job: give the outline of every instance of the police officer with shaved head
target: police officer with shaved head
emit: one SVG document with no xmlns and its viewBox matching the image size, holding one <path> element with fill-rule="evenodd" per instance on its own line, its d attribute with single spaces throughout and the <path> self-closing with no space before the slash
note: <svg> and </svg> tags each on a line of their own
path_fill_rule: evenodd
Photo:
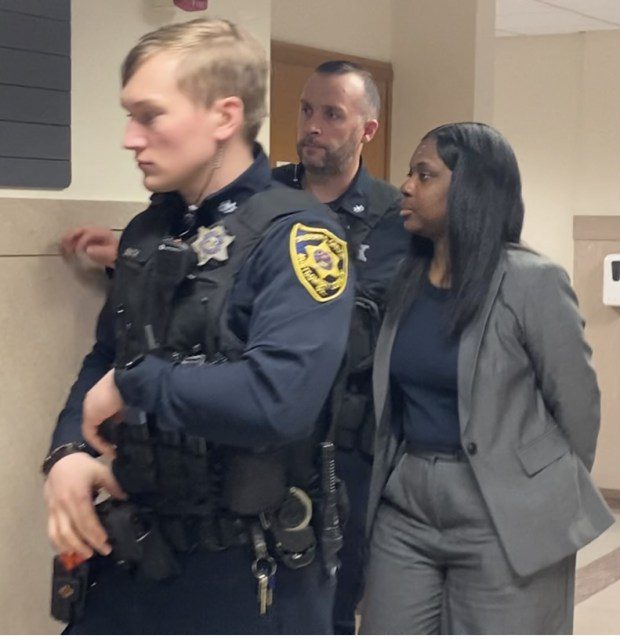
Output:
<svg viewBox="0 0 620 639">
<path fill-rule="evenodd" d="M 330 398 L 327 412 L 337 448 L 337 468 L 339 477 L 345 482 L 350 502 L 350 514 L 345 529 L 334 612 L 334 627 L 337 634 L 353 634 L 355 630 L 355 609 L 363 590 L 363 559 L 365 543 L 364 526 L 372 461 L 375 426 L 371 383 L 374 346 L 381 319 L 386 289 L 407 249 L 408 241 L 400 215 L 400 194 L 396 188 L 370 175 L 361 160 L 364 146 L 372 140 L 379 125 L 380 103 L 379 92 L 371 74 L 357 64 L 347 61 L 329 61 L 318 66 L 306 83 L 300 98 L 297 135 L 297 150 L 299 162 L 274 169 L 273 176 L 288 186 L 308 190 L 332 209 L 345 229 L 351 261 L 357 276 L 356 298 L 346 359 Z"/>
</svg>

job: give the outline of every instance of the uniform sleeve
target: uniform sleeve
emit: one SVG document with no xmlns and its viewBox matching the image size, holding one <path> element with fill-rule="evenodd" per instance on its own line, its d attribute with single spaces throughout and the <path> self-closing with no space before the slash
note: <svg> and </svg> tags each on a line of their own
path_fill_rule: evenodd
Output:
<svg viewBox="0 0 620 639">
<path fill-rule="evenodd" d="M 600 421 L 600 395 L 595 372 L 591 364 L 591 350 L 585 339 L 583 328 L 584 322 L 580 315 L 575 294 L 572 288 L 567 274 L 560 268 L 552 264 L 546 264 L 541 270 L 530 291 L 525 293 L 525 324 L 524 329 L 527 348 L 547 407 L 567 438 L 572 448 L 590 471 L 593 464 Z"/>
<path fill-rule="evenodd" d="M 83 442 L 81 430 L 82 420 L 82 406 L 85 395 L 92 386 L 112 368 L 114 359 L 114 317 L 108 298 L 101 311 L 98 319 L 96 331 L 96 342 L 92 350 L 84 359 L 78 376 L 70 391 L 67 401 L 58 418 L 52 438 L 51 449 L 70 442 Z"/>
<path fill-rule="evenodd" d="M 304 438 L 311 433 L 321 408 L 326 399 L 345 350 L 353 300 L 354 283 L 350 272 L 341 293 L 329 301 L 316 301 L 296 274 L 290 254 L 291 220 L 277 225 L 261 243 L 239 273 L 236 286 L 251 286 L 253 298 L 245 352 L 240 360 L 216 365 L 189 366 L 167 362 L 150 355 L 132 369 L 115 371 L 117 385 L 126 403 L 157 415 L 161 428 L 185 429 L 217 443 L 250 447 L 277 444 Z"/>
</svg>

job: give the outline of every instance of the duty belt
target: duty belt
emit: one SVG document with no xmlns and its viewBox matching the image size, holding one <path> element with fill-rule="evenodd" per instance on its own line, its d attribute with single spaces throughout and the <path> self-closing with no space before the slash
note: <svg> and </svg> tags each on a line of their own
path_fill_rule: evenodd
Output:
<svg viewBox="0 0 620 639">
<path fill-rule="evenodd" d="M 319 544 L 324 568 L 333 577 L 338 567 L 337 554 L 342 544 L 334 463 L 334 445 L 330 442 L 321 443 L 321 474 L 314 501 L 302 488 L 286 485 L 285 465 L 269 464 L 277 458 L 276 453 L 244 451 L 227 448 L 211 455 L 206 442 L 178 433 L 156 433 L 147 423 L 136 426 L 121 425 L 116 431 L 107 425 L 102 434 L 118 446 L 113 468 L 121 486 L 129 495 L 129 501 L 107 500 L 96 507 L 113 549 L 111 559 L 150 579 L 161 580 L 179 575 L 181 569 L 177 554 L 204 548 L 212 552 L 251 542 L 255 558 L 250 568 L 257 581 L 257 596 L 260 613 L 265 614 L 272 601 L 277 559 L 290 569 L 302 568 L 314 561 Z M 89 577 L 82 567 L 79 578 L 64 569 L 61 562 L 55 560 L 52 599 L 52 614 L 63 621 L 73 621 L 82 608 Z M 267 496 L 253 490 L 258 486 L 267 489 Z M 189 477 L 203 480 L 197 485 L 187 481 Z M 195 466 L 191 472 L 186 471 L 188 463 Z M 262 482 L 252 480 L 262 475 Z"/>
</svg>

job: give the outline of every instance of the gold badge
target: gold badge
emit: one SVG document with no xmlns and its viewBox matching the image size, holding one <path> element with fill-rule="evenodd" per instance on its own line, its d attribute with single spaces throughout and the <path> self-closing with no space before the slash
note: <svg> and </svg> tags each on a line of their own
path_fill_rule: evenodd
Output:
<svg viewBox="0 0 620 639">
<path fill-rule="evenodd" d="M 347 283 L 348 263 L 348 256 L 346 243 L 331 232 L 321 228 L 308 227 L 298 223 L 293 226 L 290 236 L 290 251 L 292 263 L 296 274 L 300 282 L 313 298 L 321 303 L 337 298 L 343 291 Z"/>
<path fill-rule="evenodd" d="M 193 249 L 198 255 L 198 266 L 202 266 L 212 259 L 221 262 L 228 260 L 228 254 L 227 247 L 234 241 L 235 236 L 228 234 L 224 226 L 220 224 L 209 228 L 199 226 L 197 238 L 191 245 Z"/>
</svg>

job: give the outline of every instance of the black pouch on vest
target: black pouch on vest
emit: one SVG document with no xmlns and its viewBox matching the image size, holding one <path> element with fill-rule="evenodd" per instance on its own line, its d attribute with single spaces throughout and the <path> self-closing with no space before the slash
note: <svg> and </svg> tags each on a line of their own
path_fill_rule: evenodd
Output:
<svg viewBox="0 0 620 639">
<path fill-rule="evenodd" d="M 335 436 L 335 442 L 338 447 L 345 450 L 350 450 L 358 447 L 358 434 L 362 423 L 366 414 L 369 398 L 365 395 L 350 392 L 346 392 L 339 406 L 338 414 L 334 416 L 337 426 Z"/>
<path fill-rule="evenodd" d="M 113 472 L 117 480 L 125 492 L 131 495 L 147 493 L 152 493 L 158 490 L 158 484 L 154 446 L 151 438 L 149 429 L 146 424 L 127 424 L 118 430 L 117 454 L 112 465 Z"/>
<path fill-rule="evenodd" d="M 258 453 L 237 448 L 225 449 L 223 468 L 224 468 L 222 488 L 222 505 L 234 513 L 241 515 L 254 515 L 277 508 L 287 494 L 286 468 L 281 450 Z"/>
<path fill-rule="evenodd" d="M 180 567 L 170 548 L 164 539 L 155 517 L 140 511 L 131 503 L 108 500 L 97 505 L 96 510 L 101 522 L 107 533 L 113 549 L 111 556 L 112 560 L 124 563 L 128 569 L 135 569 L 145 577 L 155 580 L 161 580 L 180 574 Z"/>
<path fill-rule="evenodd" d="M 160 497 L 166 500 L 175 500 L 184 498 L 189 495 L 192 487 L 188 484 L 180 433 L 176 431 L 159 431 L 155 444 L 155 453 Z"/>
</svg>

